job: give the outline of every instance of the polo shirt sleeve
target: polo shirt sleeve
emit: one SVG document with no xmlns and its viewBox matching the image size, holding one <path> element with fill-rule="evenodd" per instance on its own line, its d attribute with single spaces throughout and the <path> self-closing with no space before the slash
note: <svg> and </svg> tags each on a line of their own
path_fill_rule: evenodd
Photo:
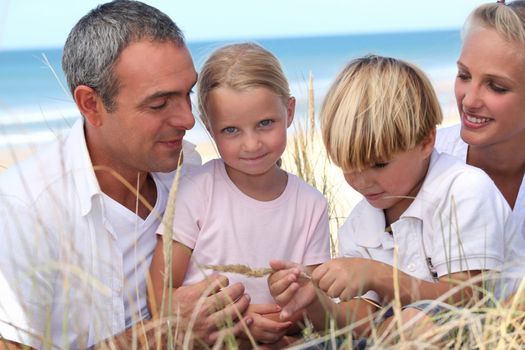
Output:
<svg viewBox="0 0 525 350">
<path fill-rule="evenodd" d="M 505 226 L 510 213 L 510 208 L 505 200 L 490 178 L 483 172 L 476 169 L 456 175 L 448 189 L 443 195 L 441 202 L 435 211 L 432 223 L 434 227 L 432 261 L 439 277 L 451 273 L 472 270 L 500 270 L 504 262 Z"/>
<path fill-rule="evenodd" d="M 353 214 L 355 209 L 350 215 L 345 222 L 340 228 L 338 232 L 338 257 L 349 257 L 366 258 L 370 259 L 370 255 L 366 254 L 363 247 L 359 247 L 352 238 L 355 234 L 353 224 L 355 218 Z M 381 299 L 378 294 L 374 291 L 370 290 L 361 295 L 360 298 L 368 299 L 373 301 L 377 303 L 377 304 L 381 304 Z"/>
<path fill-rule="evenodd" d="M 53 266 L 54 259 L 51 248 L 46 248 L 53 245 L 52 239 L 47 245 L 48 230 L 35 214 L 24 206 L 16 203 L 7 203 L 4 198 L 0 198 L 0 236 L 2 241 L 0 245 L 0 337 L 38 349 L 46 335 L 47 320 L 52 309 L 53 301 L 53 282 L 58 266 Z"/>
<path fill-rule="evenodd" d="M 354 220 L 355 218 L 352 212 L 345 222 L 340 228 L 338 232 L 338 257 L 349 257 L 370 258 L 370 256 L 364 253 L 363 248 L 357 245 L 353 239 L 356 234 L 354 228 Z"/>
</svg>

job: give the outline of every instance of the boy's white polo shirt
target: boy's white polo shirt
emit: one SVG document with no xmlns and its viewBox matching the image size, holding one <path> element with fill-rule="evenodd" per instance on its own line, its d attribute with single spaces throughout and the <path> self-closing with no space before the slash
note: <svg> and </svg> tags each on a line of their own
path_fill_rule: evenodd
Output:
<svg viewBox="0 0 525 350">
<path fill-rule="evenodd" d="M 466 165 L 454 157 L 433 151 L 428 172 L 419 192 L 409 207 L 391 227 L 393 235 L 385 232 L 385 219 L 383 210 L 374 208 L 365 199 L 358 203 L 339 232 L 339 255 L 345 257 L 363 257 L 383 262 L 390 265 L 394 263 L 394 246 L 398 246 L 397 267 L 402 271 L 421 280 L 434 281 L 433 270 L 439 277 L 447 274 L 468 270 L 500 270 L 504 261 L 506 241 L 510 232 L 505 232 L 505 226 L 511 210 L 489 177 L 479 169 Z M 365 296 L 378 302 L 380 298 L 374 293 Z"/>
</svg>

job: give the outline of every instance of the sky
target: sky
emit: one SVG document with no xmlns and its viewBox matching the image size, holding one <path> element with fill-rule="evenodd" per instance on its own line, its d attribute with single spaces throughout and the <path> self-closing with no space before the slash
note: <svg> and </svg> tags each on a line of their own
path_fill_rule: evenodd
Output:
<svg viewBox="0 0 525 350">
<path fill-rule="evenodd" d="M 170 16 L 184 32 L 188 41 L 252 39 L 298 36 L 313 36 L 378 32 L 409 31 L 447 29 L 459 29 L 470 11 L 478 5 L 485 2 L 480 0 L 185 0 L 143 0 L 147 3 L 158 8 Z M 79 19 L 103 0 L 0 0 L 0 50 L 59 47 L 63 46 L 69 31 Z"/>
</svg>

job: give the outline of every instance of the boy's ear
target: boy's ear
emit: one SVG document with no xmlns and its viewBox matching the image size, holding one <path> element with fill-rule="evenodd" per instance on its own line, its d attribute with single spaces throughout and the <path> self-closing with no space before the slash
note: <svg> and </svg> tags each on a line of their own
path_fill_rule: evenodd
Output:
<svg viewBox="0 0 525 350">
<path fill-rule="evenodd" d="M 421 143 L 423 154 L 424 152 L 425 158 L 430 156 L 434 149 L 435 142 L 436 138 L 436 128 L 433 128 L 429 134 L 429 135 L 425 137 Z"/>
<path fill-rule="evenodd" d="M 296 104 L 296 100 L 295 97 L 291 96 L 289 99 L 288 103 L 287 112 L 287 127 L 289 127 L 293 121 L 294 117 Z"/>
<path fill-rule="evenodd" d="M 80 112 L 85 118 L 87 122 L 93 126 L 98 127 L 103 124 L 103 115 L 106 113 L 105 108 L 100 97 L 94 89 L 85 85 L 80 85 L 75 88 L 73 96 L 78 108 Z"/>
</svg>

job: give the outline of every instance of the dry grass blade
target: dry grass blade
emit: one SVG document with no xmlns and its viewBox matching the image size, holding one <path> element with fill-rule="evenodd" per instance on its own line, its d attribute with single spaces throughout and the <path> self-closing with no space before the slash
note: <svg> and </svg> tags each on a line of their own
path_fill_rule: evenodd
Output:
<svg viewBox="0 0 525 350">
<path fill-rule="evenodd" d="M 235 273 L 243 275 L 248 277 L 252 277 L 257 278 L 266 276 L 272 273 L 274 270 L 270 268 L 252 268 L 246 265 L 240 264 L 230 264 L 226 265 L 203 265 L 200 267 L 208 269 L 219 272 L 224 272 Z"/>
</svg>

